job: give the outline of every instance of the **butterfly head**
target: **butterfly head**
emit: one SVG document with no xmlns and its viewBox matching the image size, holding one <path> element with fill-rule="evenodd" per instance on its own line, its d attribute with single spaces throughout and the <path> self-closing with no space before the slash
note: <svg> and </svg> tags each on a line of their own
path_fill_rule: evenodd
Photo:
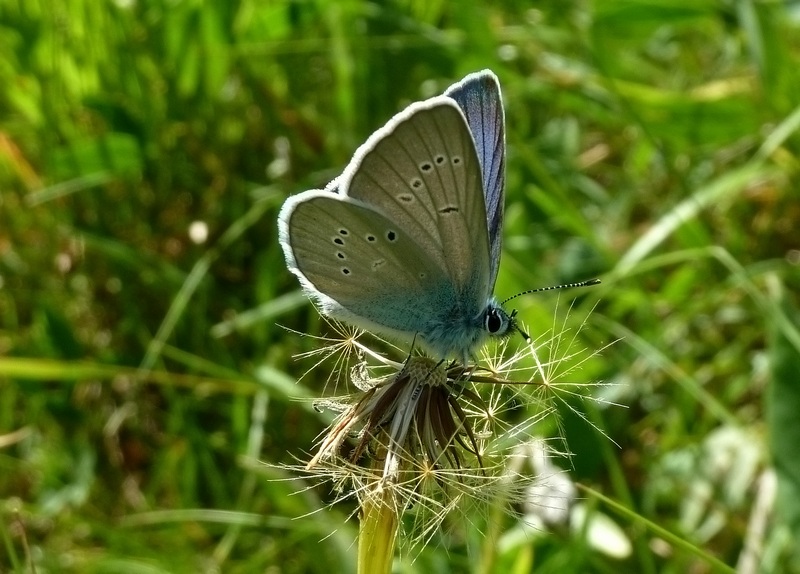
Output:
<svg viewBox="0 0 800 574">
<path fill-rule="evenodd" d="M 496 337 L 505 337 L 509 336 L 515 331 L 521 334 L 524 339 L 528 341 L 529 337 L 519 326 L 515 318 L 518 311 L 514 310 L 509 314 L 500 304 L 495 301 L 491 301 L 487 306 L 484 312 L 483 325 L 487 334 Z"/>
</svg>

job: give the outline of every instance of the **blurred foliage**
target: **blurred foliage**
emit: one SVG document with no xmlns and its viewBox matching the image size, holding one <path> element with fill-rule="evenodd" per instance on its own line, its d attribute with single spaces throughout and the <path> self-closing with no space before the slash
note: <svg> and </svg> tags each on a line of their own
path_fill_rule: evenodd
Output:
<svg viewBox="0 0 800 574">
<path fill-rule="evenodd" d="M 602 275 L 603 286 L 579 294 L 570 320 L 588 320 L 580 341 L 591 350 L 622 338 L 576 376 L 610 383 L 596 393 L 626 408 L 588 402 L 579 406 L 614 444 L 565 409 L 562 429 L 543 427 L 545 437 L 563 431 L 570 447 L 574 477 L 701 550 L 689 553 L 624 516 L 615 517 L 635 545 L 632 556 L 620 560 L 588 549 L 579 535 L 558 530 L 499 547 L 486 572 L 709 572 L 713 558 L 747 572 L 800 572 L 796 450 L 798 387 L 799 195 L 800 10 L 796 4 L 750 0 L 605 0 L 601 2 L 275 1 L 0 0 L 0 423 L 1 571 L 44 572 L 352 572 L 356 526 L 346 505 L 326 508 L 332 493 L 271 467 L 305 457 L 328 419 L 297 399 L 319 395 L 326 376 L 313 362 L 292 357 L 319 344 L 280 327 L 316 334 L 327 330 L 286 269 L 276 236 L 276 212 L 289 194 L 324 185 L 340 172 L 356 146 L 406 104 L 436 94 L 467 73 L 487 66 L 499 74 L 506 104 L 508 151 L 506 246 L 496 292 L 501 298 L 528 288 Z M 402 572 L 472 572 L 483 531 L 476 521 L 447 528 L 439 540 L 397 566 Z M 555 294 L 519 300 L 519 313 L 534 336 L 554 324 Z M 517 519 L 501 514 L 490 531 L 512 532 Z M 771 467 L 779 469 L 780 505 L 770 487 Z"/>
</svg>

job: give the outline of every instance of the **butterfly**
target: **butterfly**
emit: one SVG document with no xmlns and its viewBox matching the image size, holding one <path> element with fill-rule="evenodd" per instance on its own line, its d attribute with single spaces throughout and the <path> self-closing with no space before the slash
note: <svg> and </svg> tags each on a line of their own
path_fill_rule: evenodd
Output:
<svg viewBox="0 0 800 574">
<path fill-rule="evenodd" d="M 325 315 L 385 336 L 419 342 L 438 359 L 457 358 L 466 366 L 476 349 L 490 336 L 504 336 L 517 329 L 514 313 L 507 313 L 493 295 L 501 253 L 505 172 L 505 137 L 504 112 L 498 79 L 490 70 L 470 74 L 438 96 L 412 104 L 393 117 L 358 148 L 344 172 L 323 190 L 310 190 L 287 198 L 278 216 L 279 238 L 289 270 L 297 276 L 303 289 Z"/>
</svg>

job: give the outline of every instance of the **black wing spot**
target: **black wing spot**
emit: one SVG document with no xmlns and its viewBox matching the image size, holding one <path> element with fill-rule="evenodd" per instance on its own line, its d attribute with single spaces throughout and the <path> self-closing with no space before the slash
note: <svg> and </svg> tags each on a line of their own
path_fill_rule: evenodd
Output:
<svg viewBox="0 0 800 574">
<path fill-rule="evenodd" d="M 397 240 L 397 236 L 396 232 L 392 230 L 388 230 L 386 234 L 387 241 L 394 242 Z"/>
<path fill-rule="evenodd" d="M 416 178 L 411 181 L 411 184 L 412 188 L 417 189 L 421 188 L 423 184 L 422 180 L 418 178 Z"/>
<path fill-rule="evenodd" d="M 333 243 L 342 246 L 344 245 L 344 241 L 340 238 L 339 237 L 335 237 L 334 239 L 333 237 Z"/>
<path fill-rule="evenodd" d="M 459 156 L 453 156 L 451 159 L 453 165 L 457 165 L 461 164 L 462 160 L 463 159 Z"/>
<path fill-rule="evenodd" d="M 340 235 L 345 236 L 349 235 L 349 231 L 348 230 L 344 228 L 340 228 L 338 231 Z"/>
<path fill-rule="evenodd" d="M 420 169 L 424 172 L 428 172 L 432 169 L 433 165 L 429 162 L 422 162 L 424 163 L 420 164 Z"/>
<path fill-rule="evenodd" d="M 374 242 L 376 241 L 376 237 L 374 235 L 370 234 L 366 236 L 367 241 L 370 242 Z"/>
<path fill-rule="evenodd" d="M 445 157 L 442 155 L 437 155 L 434 161 L 437 165 L 441 165 L 445 163 Z"/>
<path fill-rule="evenodd" d="M 349 275 L 351 272 L 349 268 L 342 268 L 341 271 L 343 275 Z"/>
<path fill-rule="evenodd" d="M 440 209 L 437 211 L 441 214 L 448 214 L 454 212 L 458 212 L 461 210 L 456 206 L 446 206 Z"/>
<path fill-rule="evenodd" d="M 339 259 L 346 259 L 346 257 L 344 253 L 342 252 L 337 252 L 337 254 L 336 254 Z"/>
<path fill-rule="evenodd" d="M 410 194 L 401 194 L 396 197 L 402 202 L 407 203 L 412 203 L 414 200 L 414 196 Z"/>
</svg>

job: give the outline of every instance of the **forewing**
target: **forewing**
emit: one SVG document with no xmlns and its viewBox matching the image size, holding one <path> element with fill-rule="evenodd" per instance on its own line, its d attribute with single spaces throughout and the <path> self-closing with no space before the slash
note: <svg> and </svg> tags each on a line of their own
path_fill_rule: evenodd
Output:
<svg viewBox="0 0 800 574">
<path fill-rule="evenodd" d="M 371 207 L 335 192 L 311 190 L 289 199 L 279 217 L 280 237 L 289 267 L 300 279 L 306 291 L 320 303 L 325 313 L 388 334 L 425 332 L 431 319 L 432 309 L 441 308 L 455 297 L 452 286 L 436 263 L 422 251 L 406 230 Z"/>
<path fill-rule="evenodd" d="M 504 208 L 505 164 L 505 145 L 504 112 L 498 79 L 492 71 L 484 70 L 469 75 L 446 91 L 445 95 L 455 100 L 464 114 L 475 142 L 476 149 L 481 168 L 484 194 L 485 198 L 491 258 L 491 275 L 490 284 L 493 288 L 499 264 L 502 244 L 502 228 Z"/>
<path fill-rule="evenodd" d="M 476 315 L 482 311 L 490 294 L 490 279 L 489 244 L 486 226 L 486 210 L 483 196 L 481 171 L 473 139 L 462 112 L 452 99 L 440 96 L 410 106 L 372 136 L 356 153 L 353 160 L 339 180 L 340 192 L 371 207 L 398 227 L 434 265 L 445 271 L 455 290 L 457 313 L 464 317 Z M 428 311 L 447 313 L 454 306 L 452 301 L 445 309 Z"/>
</svg>

